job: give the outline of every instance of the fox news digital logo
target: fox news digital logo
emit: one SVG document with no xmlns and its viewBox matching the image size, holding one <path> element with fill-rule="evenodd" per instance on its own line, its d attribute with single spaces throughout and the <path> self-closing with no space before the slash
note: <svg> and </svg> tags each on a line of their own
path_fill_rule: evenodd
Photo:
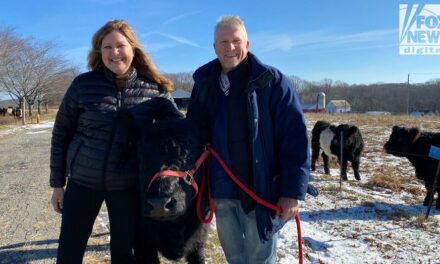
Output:
<svg viewBox="0 0 440 264">
<path fill-rule="evenodd" d="M 399 30 L 400 42 L 399 53 L 402 55 L 440 55 L 440 5 L 436 4 L 400 4 L 399 17 Z"/>
</svg>

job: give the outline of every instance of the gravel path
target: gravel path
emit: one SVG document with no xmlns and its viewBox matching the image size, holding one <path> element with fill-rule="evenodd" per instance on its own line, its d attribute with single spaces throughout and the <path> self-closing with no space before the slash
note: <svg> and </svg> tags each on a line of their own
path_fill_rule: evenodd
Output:
<svg viewBox="0 0 440 264">
<path fill-rule="evenodd" d="M 8 132 L 0 131 L 0 246 L 0 263 L 55 263 L 60 223 L 60 215 L 54 212 L 50 203 L 52 190 L 49 186 L 49 161 L 51 130 L 51 124 L 42 124 L 22 127 Z M 84 263 L 103 263 L 108 262 L 108 231 L 105 225 L 101 225 L 98 218 L 88 246 Z"/>
</svg>

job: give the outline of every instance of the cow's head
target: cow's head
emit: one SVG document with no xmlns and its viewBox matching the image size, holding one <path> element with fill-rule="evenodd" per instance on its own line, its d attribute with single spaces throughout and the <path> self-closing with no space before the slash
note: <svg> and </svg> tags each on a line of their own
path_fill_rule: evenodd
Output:
<svg viewBox="0 0 440 264">
<path fill-rule="evenodd" d="M 359 139 L 355 138 L 357 137 L 361 137 L 359 129 L 355 126 L 344 124 L 342 124 L 336 127 L 332 126 L 329 127 L 333 132 L 335 135 L 331 143 L 330 149 L 333 154 L 338 155 L 340 154 L 341 135 L 342 133 L 343 141 L 343 149 L 347 151 L 356 147 L 356 143 Z"/>
<path fill-rule="evenodd" d="M 415 127 L 411 128 L 408 128 L 397 126 L 392 127 L 392 132 L 388 141 L 384 145 L 384 149 L 386 153 L 401 157 L 402 157 L 406 154 L 411 152 L 411 148 L 413 144 L 420 136 L 421 132 L 419 128 Z"/>
<path fill-rule="evenodd" d="M 152 177 L 158 172 L 163 170 L 186 171 L 193 167 L 201 149 L 198 139 L 198 135 L 197 131 L 189 121 L 182 119 L 169 120 L 157 122 L 145 128 L 142 134 L 142 138 L 138 153 L 139 170 L 141 197 L 142 216 L 158 220 L 173 220 L 184 214 L 191 206 L 194 194 L 194 191 L 190 184 L 184 179 L 175 177 L 169 177 L 165 174 L 151 182 Z"/>
</svg>

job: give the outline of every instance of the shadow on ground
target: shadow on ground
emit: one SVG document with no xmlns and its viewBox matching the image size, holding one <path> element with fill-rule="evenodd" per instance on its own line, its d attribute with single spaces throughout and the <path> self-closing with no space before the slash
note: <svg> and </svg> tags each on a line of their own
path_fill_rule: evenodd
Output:
<svg viewBox="0 0 440 264">
<path fill-rule="evenodd" d="M 58 239 L 52 239 L 48 240 L 44 240 L 28 242 L 24 242 L 7 245 L 0 247 L 0 264 L 23 264 L 28 263 L 32 261 L 45 260 L 52 260 L 54 261 L 49 263 L 55 263 L 57 253 Z M 86 251 L 89 252 L 97 252 L 101 251 L 108 250 L 108 245 L 88 245 Z M 108 236 L 110 233 L 104 233 L 91 236 L 93 237 Z"/>
</svg>

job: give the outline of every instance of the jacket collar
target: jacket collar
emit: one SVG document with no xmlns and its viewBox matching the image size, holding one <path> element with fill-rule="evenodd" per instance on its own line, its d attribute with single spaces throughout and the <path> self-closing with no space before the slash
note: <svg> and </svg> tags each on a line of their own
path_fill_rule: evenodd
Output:
<svg viewBox="0 0 440 264">
<path fill-rule="evenodd" d="M 137 77 L 137 72 L 136 68 L 132 67 L 131 67 L 129 71 L 125 77 L 124 77 L 126 81 L 126 86 L 124 87 L 129 87 L 129 85 L 133 82 L 134 82 Z M 116 75 L 110 70 L 107 67 L 103 66 L 102 66 L 105 76 L 110 82 L 115 83 L 116 83 Z"/>
<path fill-rule="evenodd" d="M 268 82 L 270 82 L 274 77 L 270 67 L 260 62 L 260 60 L 252 53 L 248 51 L 248 58 L 247 58 L 250 69 L 249 70 L 250 75 L 249 82 L 249 90 L 257 89 L 266 87 Z M 215 59 L 197 69 L 193 76 L 195 82 L 199 83 L 211 80 L 218 78 L 218 74 L 220 73 L 221 69 L 220 61 L 217 59 Z"/>
<path fill-rule="evenodd" d="M 248 56 L 251 62 L 251 66 L 250 73 L 251 77 L 249 83 L 247 91 L 250 91 L 256 89 L 261 89 L 267 86 L 272 80 L 275 77 L 270 67 L 262 63 L 261 62 L 255 55 L 249 52 Z"/>
</svg>

